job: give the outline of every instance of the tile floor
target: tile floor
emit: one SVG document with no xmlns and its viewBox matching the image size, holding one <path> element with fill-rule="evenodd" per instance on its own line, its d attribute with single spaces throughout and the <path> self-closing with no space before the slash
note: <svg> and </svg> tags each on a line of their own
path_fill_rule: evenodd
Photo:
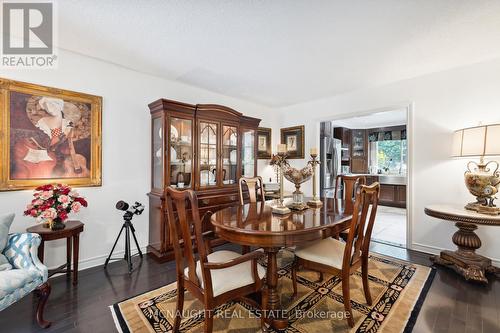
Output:
<svg viewBox="0 0 500 333">
<path fill-rule="evenodd" d="M 376 219 L 374 225 L 372 233 L 372 240 L 397 246 L 406 247 L 406 209 L 384 206 L 378 206 Z"/>
</svg>

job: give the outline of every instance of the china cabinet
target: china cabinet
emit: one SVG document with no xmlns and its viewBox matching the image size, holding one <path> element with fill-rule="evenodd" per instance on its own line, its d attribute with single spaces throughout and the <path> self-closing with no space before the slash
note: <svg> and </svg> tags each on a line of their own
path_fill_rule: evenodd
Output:
<svg viewBox="0 0 500 333">
<path fill-rule="evenodd" d="M 366 173 L 368 170 L 368 154 L 367 143 L 366 130 L 360 129 L 351 129 L 351 173 Z"/>
<path fill-rule="evenodd" d="M 241 176 L 252 177 L 257 176 L 257 158 L 256 131 L 261 120 L 245 116 L 236 110 L 220 105 L 200 104 L 194 105 L 165 99 L 161 99 L 149 104 L 152 119 L 151 150 L 151 191 L 149 195 L 150 217 L 148 254 L 160 261 L 173 260 L 172 243 L 166 217 L 166 208 L 164 198 L 165 187 L 171 186 L 180 189 L 192 189 L 197 192 L 201 216 L 208 211 L 213 212 L 239 202 L 238 181 Z M 205 234 L 213 234 L 212 225 L 207 221 L 203 221 Z M 221 244 L 223 241 L 214 237 L 212 241 L 214 245 Z"/>
</svg>

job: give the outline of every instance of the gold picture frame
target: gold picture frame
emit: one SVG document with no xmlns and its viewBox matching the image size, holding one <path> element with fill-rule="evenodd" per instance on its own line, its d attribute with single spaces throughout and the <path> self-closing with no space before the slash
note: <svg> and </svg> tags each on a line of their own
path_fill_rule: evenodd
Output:
<svg viewBox="0 0 500 333">
<path fill-rule="evenodd" d="M 287 159 L 304 159 L 304 137 L 305 129 L 304 125 L 299 125 L 301 126 L 296 126 L 284 128 L 280 129 L 281 144 L 287 144 Z"/>
<path fill-rule="evenodd" d="M 101 133 L 102 97 L 34 84 L 0 78 L 0 191 L 31 189 L 47 183 L 62 183 L 78 187 L 102 186 L 102 142 Z"/>
<path fill-rule="evenodd" d="M 271 159 L 272 155 L 272 130 L 271 128 L 259 127 L 257 130 L 257 158 L 260 159 Z"/>
</svg>

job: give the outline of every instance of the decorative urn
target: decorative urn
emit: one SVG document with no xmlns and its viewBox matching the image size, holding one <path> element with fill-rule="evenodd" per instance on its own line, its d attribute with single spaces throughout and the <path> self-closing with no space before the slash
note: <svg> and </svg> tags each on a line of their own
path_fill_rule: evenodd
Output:
<svg viewBox="0 0 500 333">
<path fill-rule="evenodd" d="M 497 161 L 484 162 L 484 156 L 496 156 L 500 155 L 500 124 L 484 125 L 458 130 L 454 133 L 453 142 L 453 156 L 458 157 L 480 157 L 479 163 L 472 161 L 468 162 L 466 171 L 464 175 L 465 184 L 470 193 L 476 197 L 476 201 L 466 204 L 465 208 L 471 210 L 490 215 L 496 215 L 500 214 L 500 208 L 495 205 L 494 200 L 497 199 L 496 195 L 499 191 L 500 183 L 500 178 L 499 165 Z"/>
<path fill-rule="evenodd" d="M 476 211 L 495 215 L 500 213 L 500 209 L 498 209 L 494 203 L 494 201 L 499 190 L 500 184 L 500 177 L 499 166 L 496 161 L 489 161 L 487 164 L 482 161 L 478 164 L 472 161 L 469 162 L 467 166 L 467 170 L 464 175 L 465 183 L 470 193 L 476 197 L 476 202 L 468 203 L 465 208 Z M 496 168 L 494 170 L 490 169 L 488 165 L 492 165 Z"/>
<path fill-rule="evenodd" d="M 308 208 L 307 204 L 305 204 L 304 199 L 303 193 L 300 189 L 301 184 L 311 178 L 313 174 L 313 167 L 310 163 L 303 168 L 299 170 L 295 168 L 289 166 L 285 166 L 283 172 L 286 179 L 294 184 L 296 189 L 293 193 L 293 201 L 289 208 L 296 210 L 303 210 Z"/>
</svg>

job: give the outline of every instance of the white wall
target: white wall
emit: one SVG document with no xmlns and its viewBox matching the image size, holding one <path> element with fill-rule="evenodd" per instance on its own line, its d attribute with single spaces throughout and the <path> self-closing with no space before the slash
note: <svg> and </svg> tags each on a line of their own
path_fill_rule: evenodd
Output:
<svg viewBox="0 0 500 333">
<path fill-rule="evenodd" d="M 450 237 L 456 230 L 452 223 L 439 221 L 424 214 L 424 206 L 436 203 L 449 203 L 462 204 L 474 200 L 465 187 L 463 180 L 466 160 L 454 160 L 450 158 L 451 134 L 453 130 L 478 124 L 479 120 L 486 124 L 500 121 L 500 60 L 483 63 L 403 81 L 379 87 L 370 88 L 347 94 L 281 109 L 282 115 L 281 127 L 305 124 L 306 136 L 306 157 L 310 147 L 319 146 L 319 121 L 333 118 L 343 114 L 350 115 L 376 109 L 413 103 L 413 120 L 413 148 L 411 152 L 413 185 L 410 204 L 413 212 L 411 219 L 412 236 L 411 247 L 433 253 L 444 248 L 455 249 Z M 500 261 L 500 228 L 490 227 L 480 227 L 478 233 L 484 245 L 478 252 Z M 310 193 L 311 183 L 306 183 L 303 187 L 306 193 Z M 303 166 L 305 161 L 297 160 L 292 163 L 297 166 Z"/>
<path fill-rule="evenodd" d="M 103 97 L 102 131 L 103 135 L 103 186 L 95 188 L 81 188 L 80 192 L 89 200 L 89 207 L 74 217 L 80 219 L 85 223 L 85 230 L 80 239 L 80 252 L 81 268 L 101 264 L 109 252 L 121 225 L 121 214 L 113 207 L 120 198 L 129 202 L 138 201 L 148 204 L 146 193 L 150 190 L 150 118 L 147 104 L 161 97 L 192 103 L 214 103 L 229 106 L 247 115 L 263 119 L 260 126 L 275 127 L 272 110 L 265 107 L 143 74 L 88 57 L 60 50 L 58 68 L 53 70 L 0 70 L 1 77 L 97 95 Z M 0 192 L 0 213 L 15 212 L 17 216 L 11 230 L 16 231 L 23 231 L 34 223 L 34 219 L 22 216 L 25 205 L 31 200 L 32 191 L 18 191 L 14 192 Z M 65 241 L 48 242 L 45 251 L 45 261 L 50 267 L 65 263 Z M 148 238 L 148 210 L 133 219 L 136 228 L 140 245 L 146 247 Z M 265 163 L 259 162 L 260 173 L 265 173 Z"/>
</svg>

